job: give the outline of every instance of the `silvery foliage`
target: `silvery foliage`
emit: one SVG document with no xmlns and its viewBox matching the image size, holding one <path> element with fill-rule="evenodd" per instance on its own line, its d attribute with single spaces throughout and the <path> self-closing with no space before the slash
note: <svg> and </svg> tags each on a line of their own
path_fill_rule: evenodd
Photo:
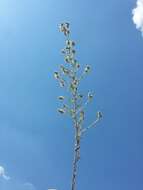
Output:
<svg viewBox="0 0 143 190">
<path fill-rule="evenodd" d="M 61 103 L 62 101 L 62 105 L 59 109 L 58 107 L 58 111 L 61 115 L 66 113 L 70 115 L 73 120 L 77 115 L 77 125 L 80 129 L 80 135 L 88 129 L 89 129 L 89 126 L 93 128 L 94 124 L 102 118 L 102 114 L 99 110 L 96 115 L 96 119 L 93 123 L 86 128 L 82 128 L 82 125 L 85 118 L 85 109 L 87 105 L 91 102 L 94 96 L 92 92 L 90 90 L 86 96 L 85 96 L 79 92 L 78 88 L 81 80 L 88 74 L 90 73 L 91 69 L 90 65 L 86 65 L 84 69 L 83 68 L 81 73 L 80 74 L 81 67 L 79 63 L 75 57 L 76 53 L 75 46 L 76 45 L 75 41 L 71 40 L 70 37 L 70 24 L 68 23 L 60 23 L 59 28 L 60 32 L 64 33 L 65 37 L 66 37 L 65 46 L 61 51 L 62 55 L 63 53 L 65 63 L 60 65 L 60 67 L 59 71 L 55 71 L 54 74 L 55 79 L 57 80 L 60 86 L 61 87 L 65 87 L 70 93 L 70 98 L 65 98 L 64 96 L 60 95 L 58 98 Z M 75 99 L 76 101 L 76 108 L 75 105 Z M 85 102 L 82 101 L 84 100 Z"/>
</svg>

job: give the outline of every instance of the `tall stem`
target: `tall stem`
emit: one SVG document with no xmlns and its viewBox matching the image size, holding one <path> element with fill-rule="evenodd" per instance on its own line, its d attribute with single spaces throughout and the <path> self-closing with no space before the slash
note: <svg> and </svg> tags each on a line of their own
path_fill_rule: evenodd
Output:
<svg viewBox="0 0 143 190">
<path fill-rule="evenodd" d="M 77 89 L 73 95 L 74 103 L 74 112 L 75 114 L 73 119 L 74 123 L 75 133 L 74 148 L 74 153 L 73 166 L 72 179 L 72 183 L 71 190 L 76 190 L 76 182 L 77 176 L 78 162 L 80 158 L 80 135 L 79 137 L 80 132 L 80 128 L 78 124 L 77 117 L 77 113 L 76 115 L 77 109 Z M 75 74 L 76 76 L 76 73 Z"/>
<path fill-rule="evenodd" d="M 77 141 L 75 137 L 74 155 L 73 166 L 72 181 L 72 188 L 70 189 L 75 190 L 76 188 L 76 184 L 77 174 L 77 170 L 79 158 L 80 150 L 80 141 Z"/>
</svg>

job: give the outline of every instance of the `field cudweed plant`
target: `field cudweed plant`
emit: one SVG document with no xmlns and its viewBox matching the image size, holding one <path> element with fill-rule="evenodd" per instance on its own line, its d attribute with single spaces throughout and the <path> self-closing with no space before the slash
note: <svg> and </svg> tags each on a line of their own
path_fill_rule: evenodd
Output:
<svg viewBox="0 0 143 190">
<path fill-rule="evenodd" d="M 62 105 L 57 111 L 61 114 L 68 114 L 71 118 L 73 122 L 73 128 L 75 132 L 74 145 L 74 155 L 72 172 L 71 185 L 71 190 L 75 190 L 76 188 L 78 163 L 80 159 L 80 149 L 81 139 L 86 132 L 91 128 L 95 127 L 97 123 L 101 120 L 102 116 L 102 114 L 99 110 L 96 114 L 96 117 L 94 121 L 87 127 L 83 127 L 83 125 L 85 118 L 85 109 L 87 105 L 91 102 L 93 98 L 93 94 L 89 91 L 86 95 L 81 94 L 79 91 L 79 85 L 81 81 L 86 75 L 90 73 L 91 69 L 90 65 L 86 65 L 81 71 L 81 66 L 75 57 L 76 53 L 75 48 L 76 42 L 70 39 L 70 24 L 68 23 L 61 23 L 59 26 L 59 30 L 63 33 L 66 39 L 65 42 L 65 46 L 61 51 L 62 55 L 63 53 L 65 64 L 61 65 L 59 71 L 55 71 L 54 74 L 55 79 L 57 80 L 60 86 L 60 87 L 65 88 L 68 90 L 70 99 L 63 96 L 59 96 L 58 98 Z M 78 71 L 80 70 L 81 72 Z"/>
</svg>

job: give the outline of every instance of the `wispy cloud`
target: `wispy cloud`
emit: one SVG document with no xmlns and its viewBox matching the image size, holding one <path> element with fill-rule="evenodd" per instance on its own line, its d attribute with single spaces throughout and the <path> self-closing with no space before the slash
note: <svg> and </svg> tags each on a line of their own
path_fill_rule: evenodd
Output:
<svg viewBox="0 0 143 190">
<path fill-rule="evenodd" d="M 137 0 L 136 6 L 132 11 L 133 16 L 132 19 L 134 23 L 135 24 L 137 29 L 141 31 L 141 32 L 143 36 L 143 0 Z"/>
<path fill-rule="evenodd" d="M 25 190 L 36 190 L 35 186 L 31 183 L 28 182 L 23 185 Z"/>
<path fill-rule="evenodd" d="M 0 166 L 0 177 L 1 177 L 6 180 L 9 180 L 11 178 L 5 174 L 5 170 L 3 166 Z"/>
<path fill-rule="evenodd" d="M 2 185 L 2 189 L 0 189 L 1 190 L 20 190 L 18 189 L 23 190 L 36 190 L 35 186 L 31 183 L 27 182 L 22 184 L 23 183 L 18 182 L 18 181 L 11 178 L 7 175 L 6 176 L 5 168 L 2 166 L 0 166 L 0 178 L 4 179 L 3 180 L 3 181 L 2 183 L 2 181 L 0 181 L 0 186 L 1 188 L 1 183 L 4 185 Z M 58 189 L 52 188 L 48 188 L 48 190 L 56 190 Z M 4 183 L 3 183 L 4 182 L 6 182 Z"/>
</svg>

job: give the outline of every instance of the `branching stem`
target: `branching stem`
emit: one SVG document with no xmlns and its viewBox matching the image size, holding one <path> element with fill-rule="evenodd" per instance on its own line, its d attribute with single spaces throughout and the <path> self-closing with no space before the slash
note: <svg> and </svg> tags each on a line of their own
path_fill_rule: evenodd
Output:
<svg viewBox="0 0 143 190">
<path fill-rule="evenodd" d="M 96 127 L 96 124 L 101 120 L 98 118 L 93 122 L 86 128 L 82 129 L 81 134 L 85 133 L 86 131 L 93 127 Z"/>
<path fill-rule="evenodd" d="M 64 55 L 65 64 L 70 66 L 65 68 L 62 64 L 60 67 L 60 72 L 55 71 L 54 75 L 55 79 L 59 82 L 61 87 L 65 87 L 70 91 L 70 95 L 71 97 L 69 105 L 63 104 L 62 108 L 58 109 L 58 112 L 62 114 L 67 113 L 65 112 L 69 113 L 72 119 L 75 132 L 74 145 L 74 152 L 72 170 L 71 186 L 71 190 L 76 190 L 77 180 L 78 167 L 78 163 L 80 159 L 80 144 L 82 135 L 89 129 L 93 127 L 95 127 L 98 122 L 102 117 L 102 114 L 99 110 L 97 113 L 97 119 L 86 128 L 83 128 L 82 124 L 83 124 L 85 112 L 84 111 L 89 102 L 91 101 L 93 97 L 92 93 L 88 92 L 88 99 L 83 105 L 82 97 L 84 97 L 80 95 L 78 91 L 78 87 L 80 82 L 86 74 L 88 74 L 90 70 L 90 66 L 86 65 L 83 72 L 79 78 L 78 75 L 78 70 L 80 67 L 80 65 L 75 58 L 75 48 L 74 50 L 75 42 L 72 40 L 70 40 L 70 24 L 68 23 L 61 23 L 59 27 L 60 31 L 63 32 L 66 38 L 66 47 L 61 51 Z M 64 101 L 64 96 L 63 98 L 61 95 L 60 100 Z M 67 82 L 64 78 L 66 76 L 68 76 Z"/>
</svg>

